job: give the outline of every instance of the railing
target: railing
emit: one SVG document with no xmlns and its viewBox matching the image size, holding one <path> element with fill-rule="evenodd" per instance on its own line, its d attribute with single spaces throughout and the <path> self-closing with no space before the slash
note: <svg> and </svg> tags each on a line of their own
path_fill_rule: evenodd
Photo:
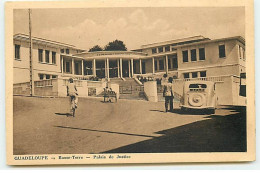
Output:
<svg viewBox="0 0 260 173">
<path fill-rule="evenodd" d="M 55 79 L 50 79 L 49 80 L 35 81 L 34 83 L 36 88 L 37 87 L 52 87 L 53 85 L 52 81 Z"/>
<path fill-rule="evenodd" d="M 102 87 L 102 82 L 98 81 L 87 81 L 87 86 L 90 87 Z"/>
<path fill-rule="evenodd" d="M 139 86 L 132 85 L 128 86 L 120 86 L 119 89 L 119 93 L 122 94 L 132 94 L 134 92 L 143 92 L 144 91 L 144 87 L 143 86 Z"/>
<path fill-rule="evenodd" d="M 231 77 L 229 76 L 217 76 L 213 77 L 205 77 L 193 78 L 179 79 L 174 79 L 173 81 L 177 83 L 179 82 L 190 81 L 198 81 L 196 80 L 207 81 L 220 82 L 224 82 L 224 78 L 227 77 Z"/>
<path fill-rule="evenodd" d="M 75 85 L 78 87 L 82 87 L 82 81 L 78 80 L 74 80 Z M 63 79 L 63 85 L 66 86 L 68 85 L 69 81 L 69 79 Z"/>
</svg>

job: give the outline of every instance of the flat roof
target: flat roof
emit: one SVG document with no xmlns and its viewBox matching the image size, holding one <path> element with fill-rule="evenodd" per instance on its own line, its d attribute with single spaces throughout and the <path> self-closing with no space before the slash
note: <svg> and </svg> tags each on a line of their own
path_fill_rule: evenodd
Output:
<svg viewBox="0 0 260 173">
<path fill-rule="evenodd" d="M 237 40 L 241 42 L 243 44 L 245 44 L 245 39 L 241 36 L 235 36 L 233 37 L 229 37 L 217 39 L 211 40 L 206 40 L 198 42 L 195 42 L 183 45 L 178 45 L 174 47 L 176 48 L 181 47 L 194 45 L 201 44 L 211 43 L 224 41 L 229 40 Z"/>
<path fill-rule="evenodd" d="M 85 55 L 96 56 L 100 56 L 115 55 L 137 55 L 146 56 L 147 54 L 145 53 L 133 51 L 102 51 L 86 52 L 87 51 L 75 54 L 73 55 Z"/>
<path fill-rule="evenodd" d="M 113 59 L 120 59 L 118 58 L 127 59 L 139 59 L 147 56 L 147 54 L 146 53 L 130 51 L 97 51 L 93 52 L 85 52 L 74 54 L 74 56 L 79 56 L 84 58 L 85 59 L 91 59 L 102 60 L 108 58 L 112 60 Z"/>
<path fill-rule="evenodd" d="M 218 42 L 222 41 L 235 39 L 239 41 L 243 44 L 245 44 L 245 40 L 242 36 L 224 37 L 226 38 L 215 39 L 211 40 L 211 39 L 200 36 L 193 36 L 195 37 L 190 37 L 182 39 L 168 41 L 155 43 L 142 46 L 143 47 L 139 49 L 135 49 L 131 51 L 141 51 L 148 48 L 160 47 L 161 46 L 172 45 L 176 48 L 179 47 L 189 46 L 191 45 L 202 44 L 214 42 Z M 191 38 L 193 39 L 188 39 Z"/>
<path fill-rule="evenodd" d="M 142 50 L 143 49 L 157 47 L 168 45 L 180 43 L 184 42 L 195 41 L 206 40 L 210 40 L 210 39 L 200 35 L 199 36 L 195 36 L 183 38 L 177 39 L 166 41 L 154 43 L 143 45 L 141 47 Z M 141 49 L 136 49 L 136 50 L 140 50 Z"/>
<path fill-rule="evenodd" d="M 86 51 L 83 49 L 76 48 L 74 45 L 69 44 L 56 41 L 54 41 L 46 39 L 33 36 L 32 37 L 33 41 L 43 42 L 46 43 L 58 45 L 71 48 L 83 51 Z M 16 34 L 12 37 L 15 39 L 29 40 L 29 35 L 20 33 Z"/>
</svg>

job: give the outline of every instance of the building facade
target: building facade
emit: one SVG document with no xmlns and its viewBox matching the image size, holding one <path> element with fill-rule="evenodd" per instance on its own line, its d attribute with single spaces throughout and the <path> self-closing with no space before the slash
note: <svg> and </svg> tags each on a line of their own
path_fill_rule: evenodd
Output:
<svg viewBox="0 0 260 173">
<path fill-rule="evenodd" d="M 145 45 L 140 49 L 136 50 L 147 54 L 145 61 L 147 73 L 157 74 L 158 75 L 161 73 L 167 73 L 172 76 L 175 76 L 180 79 L 187 78 L 209 77 L 216 76 L 231 75 L 235 75 L 239 76 L 240 74 L 245 72 L 245 63 L 246 59 L 245 54 L 245 40 L 241 37 L 234 37 L 212 40 L 201 36 L 197 36 L 188 38 L 164 42 Z"/>
<path fill-rule="evenodd" d="M 105 78 L 132 78 L 138 76 L 143 76 L 159 78 L 166 73 L 170 76 L 180 79 L 232 75 L 238 76 L 245 71 L 245 40 L 239 36 L 212 40 L 201 36 L 197 36 L 187 38 L 156 43 L 144 45 L 139 49 L 130 51 L 106 51 L 88 52 L 69 44 L 33 37 L 33 49 L 32 53 L 33 65 L 33 77 L 34 81 L 58 78 L 72 77 L 80 79 L 90 79 L 90 77 Z M 14 83 L 28 82 L 30 77 L 29 64 L 29 36 L 22 34 L 16 34 L 14 37 Z"/>
<path fill-rule="evenodd" d="M 57 78 L 62 76 L 62 70 L 61 59 L 62 55 L 66 55 L 71 56 L 77 53 L 85 51 L 77 48 L 75 46 L 68 44 L 58 42 L 44 39 L 35 37 L 33 37 L 32 53 L 33 77 L 34 81 L 40 80 L 51 79 Z M 16 34 L 13 41 L 14 45 L 14 58 L 13 69 L 14 83 L 21 83 L 30 81 L 30 69 L 29 46 L 29 39 L 28 35 L 20 34 Z"/>
</svg>

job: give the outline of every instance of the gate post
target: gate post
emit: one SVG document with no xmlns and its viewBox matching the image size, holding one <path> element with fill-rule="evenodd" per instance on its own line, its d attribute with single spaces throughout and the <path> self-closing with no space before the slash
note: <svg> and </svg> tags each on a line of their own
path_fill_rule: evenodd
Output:
<svg viewBox="0 0 260 173">
<path fill-rule="evenodd" d="M 157 89 L 157 82 L 155 81 L 147 81 L 149 82 L 145 82 L 144 85 L 144 92 L 148 100 L 149 101 L 154 102 L 158 102 Z"/>
</svg>

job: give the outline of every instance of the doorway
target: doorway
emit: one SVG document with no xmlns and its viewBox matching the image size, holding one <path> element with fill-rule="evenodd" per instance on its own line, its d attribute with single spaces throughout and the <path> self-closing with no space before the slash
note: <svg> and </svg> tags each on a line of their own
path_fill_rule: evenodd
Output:
<svg viewBox="0 0 260 173">
<path fill-rule="evenodd" d="M 128 66 L 129 61 L 127 60 L 124 61 L 123 59 L 122 64 L 122 73 L 123 77 L 129 77 L 129 64 Z"/>
</svg>

